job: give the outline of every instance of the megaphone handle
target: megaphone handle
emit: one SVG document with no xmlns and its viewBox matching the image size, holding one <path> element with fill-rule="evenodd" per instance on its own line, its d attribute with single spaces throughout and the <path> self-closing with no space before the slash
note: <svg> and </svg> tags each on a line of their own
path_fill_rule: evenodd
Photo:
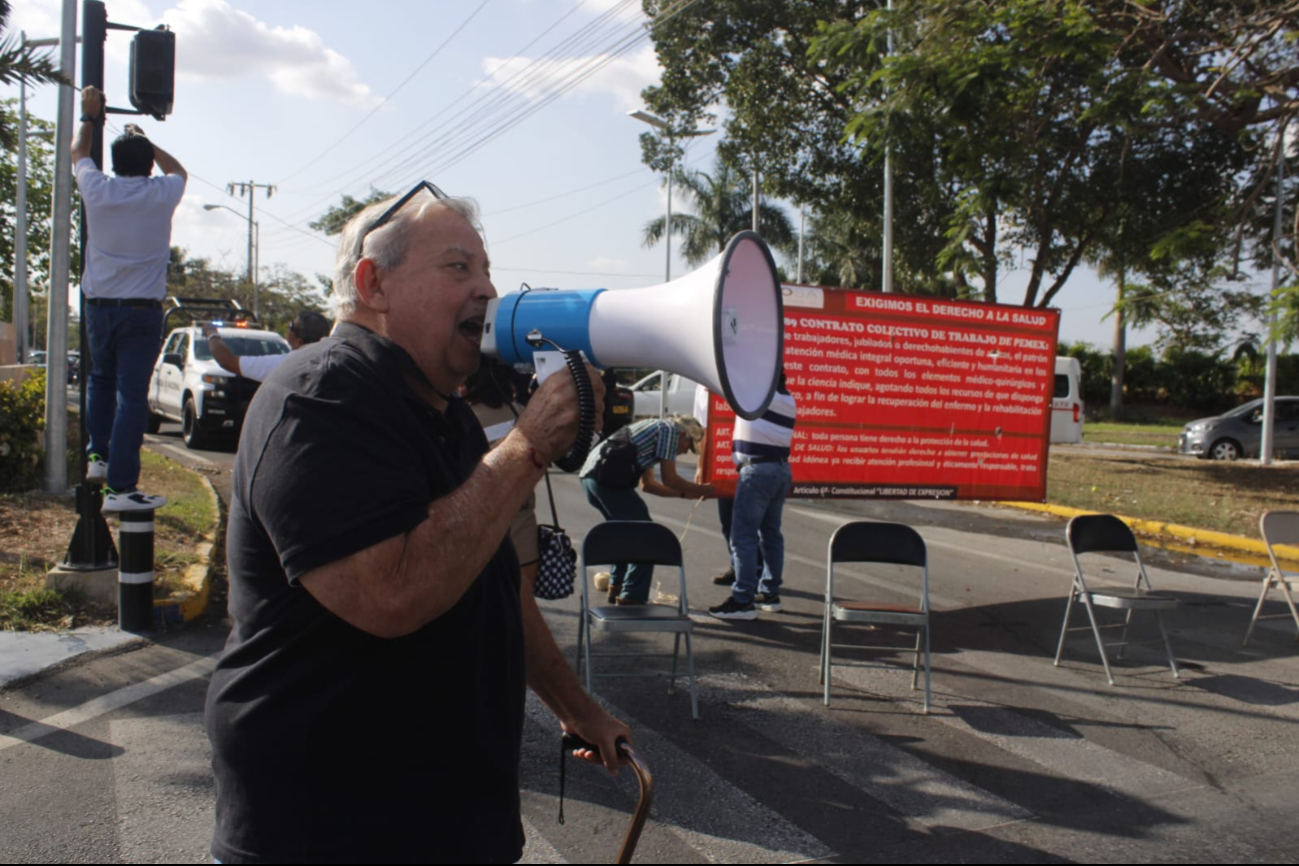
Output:
<svg viewBox="0 0 1299 866">
<path fill-rule="evenodd" d="M 579 470 L 584 463 L 592 445 L 595 431 L 595 409 L 594 390 L 581 351 L 571 350 L 563 353 L 565 361 L 573 377 L 576 386 L 580 415 L 577 437 L 570 451 L 555 462 L 556 466 L 567 473 Z"/>
</svg>

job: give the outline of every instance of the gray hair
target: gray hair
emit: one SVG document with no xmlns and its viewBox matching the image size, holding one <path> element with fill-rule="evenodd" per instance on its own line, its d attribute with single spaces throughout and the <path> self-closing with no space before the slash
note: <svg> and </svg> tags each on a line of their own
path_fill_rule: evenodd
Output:
<svg viewBox="0 0 1299 866">
<path fill-rule="evenodd" d="M 366 253 L 358 256 L 355 249 L 358 236 L 400 197 L 396 196 L 366 207 L 351 218 L 342 231 L 337 250 L 331 303 L 340 321 L 355 313 L 359 297 L 354 277 L 356 268 L 362 258 L 369 258 L 379 267 L 390 270 L 400 266 L 409 247 L 412 226 L 431 208 L 441 206 L 451 209 L 467 220 L 480 235 L 484 233 L 479 220 L 478 204 L 472 199 L 461 197 L 438 199 L 425 190 L 396 212 L 388 222 L 371 232 L 365 239 Z"/>
</svg>

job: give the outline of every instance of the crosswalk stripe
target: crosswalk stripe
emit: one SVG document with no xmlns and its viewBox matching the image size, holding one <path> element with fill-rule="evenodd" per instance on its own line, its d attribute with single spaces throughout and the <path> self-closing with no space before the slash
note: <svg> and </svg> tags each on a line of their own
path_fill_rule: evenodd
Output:
<svg viewBox="0 0 1299 866">
<path fill-rule="evenodd" d="M 29 723 L 8 734 L 0 734 L 0 751 L 34 740 L 56 731 L 65 730 L 171 688 L 211 674 L 216 665 L 216 656 L 209 656 L 173 670 L 162 673 L 142 682 L 124 687 L 39 721 Z"/>
<path fill-rule="evenodd" d="M 945 699 L 938 693 L 930 719 L 989 743 L 1007 753 L 1031 762 L 1059 776 L 1086 782 L 1122 796 L 1144 798 L 1198 788 L 1202 785 L 1156 766 L 1089 741 L 1084 735 L 1046 724 L 1008 708 L 962 696 Z M 873 668 L 835 668 L 835 682 L 878 694 L 888 694 L 893 687 L 904 687 L 910 678 L 903 671 L 889 671 Z M 971 661 L 969 651 L 962 651 L 962 664 Z"/>
<path fill-rule="evenodd" d="M 910 819 L 927 826 L 977 831 L 1032 817 L 1031 811 L 942 771 L 919 758 L 872 735 L 837 720 L 812 705 L 775 692 L 751 678 L 736 676 L 707 676 L 700 679 L 701 696 L 711 704 L 726 704 L 732 713 L 739 712 L 742 723 L 752 731 L 774 741 Z"/>
<path fill-rule="evenodd" d="M 609 711 L 630 725 L 635 734 L 637 748 L 645 755 L 655 773 L 655 799 L 651 821 L 676 835 L 708 861 L 734 863 L 783 863 L 824 858 L 834 854 L 824 844 L 719 775 L 647 726 L 641 725 L 622 709 L 610 706 Z M 529 716 L 535 723 L 555 728 L 555 720 L 541 703 L 530 696 L 528 707 Z M 669 773 L 656 768 L 672 768 Z"/>
</svg>

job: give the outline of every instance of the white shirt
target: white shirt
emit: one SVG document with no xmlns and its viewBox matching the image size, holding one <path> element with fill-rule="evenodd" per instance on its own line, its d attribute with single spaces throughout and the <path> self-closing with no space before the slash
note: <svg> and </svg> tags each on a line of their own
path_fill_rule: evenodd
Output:
<svg viewBox="0 0 1299 866">
<path fill-rule="evenodd" d="M 257 355 L 239 356 L 239 363 L 240 375 L 249 379 L 260 382 L 264 381 L 282 362 L 288 358 L 289 353 L 272 355 Z"/>
<path fill-rule="evenodd" d="M 166 270 L 169 259 L 172 216 L 184 193 L 186 181 L 182 175 L 166 175 L 158 177 L 109 177 L 99 170 L 90 158 L 82 158 L 75 166 L 76 179 L 85 207 L 89 233 L 82 288 L 87 297 L 108 299 L 121 298 L 164 299 L 166 292 Z"/>
<path fill-rule="evenodd" d="M 792 394 L 775 391 L 770 407 L 757 419 L 750 421 L 737 417 L 734 425 L 732 461 L 740 467 L 753 458 L 789 459 L 796 417 L 796 402 Z"/>
</svg>

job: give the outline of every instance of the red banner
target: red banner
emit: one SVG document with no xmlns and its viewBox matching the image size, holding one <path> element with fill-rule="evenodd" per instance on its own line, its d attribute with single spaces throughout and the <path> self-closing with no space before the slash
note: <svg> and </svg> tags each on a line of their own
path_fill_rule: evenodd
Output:
<svg viewBox="0 0 1299 866">
<path fill-rule="evenodd" d="M 1059 311 L 857 291 L 785 285 L 784 290 L 785 343 L 784 362 L 790 391 L 796 397 L 798 412 L 791 457 L 795 497 L 889 499 L 987 499 L 1044 501 Z M 708 444 L 703 458 L 706 474 L 722 495 L 732 495 L 737 475 L 730 456 L 734 414 L 720 397 L 710 395 Z"/>
</svg>

